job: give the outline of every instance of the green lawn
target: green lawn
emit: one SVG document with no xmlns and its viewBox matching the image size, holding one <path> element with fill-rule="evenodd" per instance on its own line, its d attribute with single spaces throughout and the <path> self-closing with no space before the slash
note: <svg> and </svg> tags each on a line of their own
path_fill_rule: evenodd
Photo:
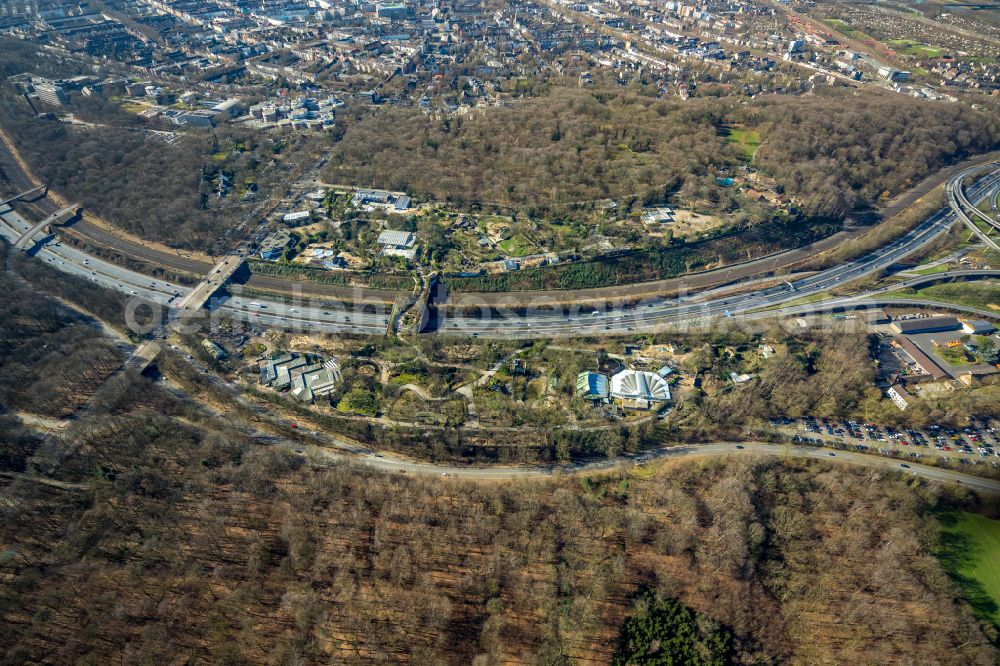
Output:
<svg viewBox="0 0 1000 666">
<path fill-rule="evenodd" d="M 980 229 L 984 234 L 991 235 L 994 229 L 991 225 L 981 218 L 976 215 L 971 218 L 976 227 Z"/>
<path fill-rule="evenodd" d="M 725 137 L 727 142 L 736 145 L 741 151 L 747 161 L 751 161 L 759 147 L 761 142 L 759 131 L 741 127 L 727 127 L 722 130 L 721 134 Z"/>
<path fill-rule="evenodd" d="M 938 515 L 941 526 L 941 534 L 939 558 L 953 580 L 957 582 L 978 617 L 1000 627 L 1000 522 L 974 513 L 964 512 L 946 512 Z"/>
<path fill-rule="evenodd" d="M 915 270 L 911 272 L 917 275 L 929 275 L 944 272 L 951 270 L 951 266 L 946 263 Z"/>
<path fill-rule="evenodd" d="M 1000 281 L 992 280 L 982 280 L 974 282 L 963 282 L 938 284 L 919 289 L 887 293 L 882 297 L 891 298 L 920 298 L 945 304 L 950 303 L 994 311 L 1000 316 Z"/>
<path fill-rule="evenodd" d="M 969 365 L 977 361 L 976 359 L 966 351 L 964 347 L 953 347 L 941 346 L 936 349 L 937 353 L 945 362 L 954 367 L 960 367 Z"/>
<path fill-rule="evenodd" d="M 928 45 L 909 39 L 901 39 L 897 40 L 890 40 L 887 44 L 891 47 L 898 53 L 904 55 L 910 55 L 918 57 L 933 58 L 939 57 L 944 51 L 944 49 Z"/>
<path fill-rule="evenodd" d="M 146 110 L 151 107 L 145 105 L 131 102 L 127 102 L 122 104 L 122 108 L 127 112 L 135 114 L 138 114 Z"/>
<path fill-rule="evenodd" d="M 845 34 L 849 34 L 855 30 L 843 20 L 831 18 L 823 21 L 825 23 L 829 26 Z"/>
<path fill-rule="evenodd" d="M 919 296 L 937 300 L 951 302 L 988 310 L 996 310 L 1000 315 L 1000 282 L 992 280 L 984 280 L 973 282 L 948 283 L 933 285 L 917 290 Z"/>
<path fill-rule="evenodd" d="M 863 32 L 854 28 L 849 24 L 842 20 L 838 19 L 826 19 L 822 21 L 833 29 L 838 31 L 850 38 L 860 40 L 872 39 L 870 36 Z"/>
<path fill-rule="evenodd" d="M 534 254 L 538 252 L 537 248 L 531 242 L 528 238 L 520 234 L 515 234 L 508 239 L 499 243 L 497 246 L 509 256 L 518 257 Z"/>
</svg>

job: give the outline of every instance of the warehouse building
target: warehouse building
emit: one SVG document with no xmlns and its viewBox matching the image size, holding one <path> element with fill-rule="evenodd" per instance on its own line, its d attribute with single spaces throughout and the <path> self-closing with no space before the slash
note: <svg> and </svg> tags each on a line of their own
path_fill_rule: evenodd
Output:
<svg viewBox="0 0 1000 666">
<path fill-rule="evenodd" d="M 965 333 L 984 336 L 991 335 L 996 333 L 996 328 L 992 323 L 981 320 L 976 320 L 972 321 L 962 321 L 962 328 Z"/>
<path fill-rule="evenodd" d="M 961 325 L 955 317 L 945 316 L 940 317 L 932 317 L 895 321 L 889 327 L 898 334 L 914 334 L 953 331 L 961 328 Z"/>
</svg>

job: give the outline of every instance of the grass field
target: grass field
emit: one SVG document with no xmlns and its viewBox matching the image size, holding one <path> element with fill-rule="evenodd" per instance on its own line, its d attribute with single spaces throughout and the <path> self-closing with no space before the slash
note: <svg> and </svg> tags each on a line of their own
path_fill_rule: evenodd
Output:
<svg viewBox="0 0 1000 666">
<path fill-rule="evenodd" d="M 520 234 L 515 234 L 510 238 L 499 243 L 498 247 L 510 256 L 519 257 L 529 255 L 538 252 L 537 248 L 524 236 Z"/>
<path fill-rule="evenodd" d="M 928 45 L 909 39 L 889 40 L 888 45 L 899 54 L 927 58 L 935 58 L 940 57 L 944 50 L 940 48 Z"/>
<path fill-rule="evenodd" d="M 978 204 L 976 207 L 979 210 L 991 216 L 995 215 L 994 204 L 994 200 L 986 199 Z"/>
<path fill-rule="evenodd" d="M 952 268 L 948 263 L 920 269 L 912 271 L 914 274 L 921 275 L 928 275 L 950 271 Z"/>
<path fill-rule="evenodd" d="M 738 146 L 742 152 L 745 159 L 749 162 L 754 156 L 761 143 L 760 134 L 755 130 L 739 127 L 728 127 L 721 131 L 727 142 Z"/>
<path fill-rule="evenodd" d="M 1000 627 L 1000 521 L 990 519 L 974 513 L 964 512 L 947 512 L 937 515 L 941 526 L 941 536 L 939 557 L 952 579 L 958 583 L 978 617 Z"/>
<path fill-rule="evenodd" d="M 872 40 L 873 38 L 861 31 L 856 29 L 844 21 L 839 19 L 826 19 L 822 22 L 828 25 L 828 26 L 850 38 L 858 40 Z"/>
<path fill-rule="evenodd" d="M 845 34 L 849 34 L 855 30 L 843 20 L 832 18 L 822 21 L 831 27 Z"/>
<path fill-rule="evenodd" d="M 951 303 L 988 310 L 995 310 L 1000 316 L 1000 281 L 992 280 L 980 280 L 982 281 L 939 284 L 912 291 L 891 292 L 883 296 L 889 298 L 912 298 L 917 297 L 946 304 Z"/>
<path fill-rule="evenodd" d="M 130 102 L 122 103 L 122 108 L 127 112 L 135 114 L 138 114 L 150 108 L 149 106 L 142 104 Z"/>
</svg>

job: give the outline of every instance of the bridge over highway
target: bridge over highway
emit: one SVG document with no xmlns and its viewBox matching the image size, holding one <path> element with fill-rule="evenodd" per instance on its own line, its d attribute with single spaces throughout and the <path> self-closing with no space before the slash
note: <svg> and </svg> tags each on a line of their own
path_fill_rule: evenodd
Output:
<svg viewBox="0 0 1000 666">
<path fill-rule="evenodd" d="M 81 207 L 79 204 L 75 204 L 59 210 L 42 220 L 28 230 L 17 239 L 14 244 L 15 248 L 23 250 L 27 249 L 35 235 L 46 228 L 50 225 L 58 223 L 64 219 L 77 215 Z"/>
<path fill-rule="evenodd" d="M 216 291 L 226 284 L 243 264 L 244 258 L 239 255 L 228 255 L 213 268 L 205 279 L 185 296 L 178 304 L 177 309 L 178 313 L 186 312 L 191 313 L 201 310 Z M 157 338 L 165 336 L 165 330 L 161 324 L 153 333 L 154 338 L 145 340 L 138 345 L 128 359 L 126 366 L 140 372 L 144 371 L 154 363 L 162 350 L 162 346 Z"/>
<path fill-rule="evenodd" d="M 187 294 L 178 304 L 178 310 L 197 311 L 204 307 L 211 296 L 228 282 L 244 262 L 244 256 L 233 254 L 225 257 L 209 272 L 205 279 Z"/>
<path fill-rule="evenodd" d="M 996 251 L 1000 252 L 1000 245 L 978 226 L 965 211 L 967 210 L 984 221 L 992 228 L 988 231 L 1000 230 L 1000 223 L 981 211 L 970 201 L 965 193 L 962 183 L 966 177 L 984 169 L 996 168 L 997 162 L 992 164 L 979 166 L 964 170 L 951 178 L 947 186 L 947 194 L 949 204 L 956 214 L 969 229 L 986 245 Z"/>
<path fill-rule="evenodd" d="M 42 185 L 0 201 L 0 207 L 8 205 L 16 201 L 28 198 L 36 194 L 44 196 L 47 192 L 47 186 Z"/>
</svg>

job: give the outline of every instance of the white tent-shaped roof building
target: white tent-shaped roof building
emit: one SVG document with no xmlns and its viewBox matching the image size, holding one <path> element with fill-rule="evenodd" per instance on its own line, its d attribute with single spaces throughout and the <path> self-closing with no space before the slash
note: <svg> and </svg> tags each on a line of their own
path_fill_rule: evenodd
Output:
<svg viewBox="0 0 1000 666">
<path fill-rule="evenodd" d="M 621 401 L 623 407 L 635 409 L 649 409 L 656 403 L 668 402 L 671 397 L 668 384 L 664 378 L 652 372 L 625 369 L 610 377 L 610 397 Z"/>
</svg>

